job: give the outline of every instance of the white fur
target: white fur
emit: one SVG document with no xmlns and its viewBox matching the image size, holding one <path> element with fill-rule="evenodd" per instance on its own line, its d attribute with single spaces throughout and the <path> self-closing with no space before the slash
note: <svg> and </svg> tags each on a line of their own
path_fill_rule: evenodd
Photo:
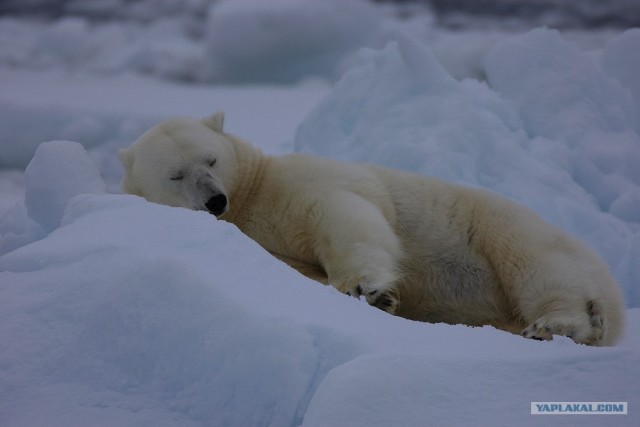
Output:
<svg viewBox="0 0 640 427">
<path fill-rule="evenodd" d="M 224 118 L 220 112 L 208 119 L 174 118 L 151 129 L 120 155 L 125 167 L 124 190 L 154 202 L 200 210 L 210 210 L 212 198 L 226 196 L 229 205 L 216 216 L 233 223 L 277 257 L 308 276 L 352 295 L 364 295 L 371 304 L 409 319 L 475 325 L 491 325 L 532 338 L 551 339 L 554 334 L 571 336 L 576 342 L 594 345 L 612 345 L 619 338 L 623 324 L 623 309 L 619 290 L 601 259 L 581 243 L 542 221 L 536 214 L 522 206 L 488 192 L 458 186 L 422 176 L 372 166 L 351 164 L 294 154 L 281 157 L 264 156 L 258 149 L 222 131 Z"/>
</svg>

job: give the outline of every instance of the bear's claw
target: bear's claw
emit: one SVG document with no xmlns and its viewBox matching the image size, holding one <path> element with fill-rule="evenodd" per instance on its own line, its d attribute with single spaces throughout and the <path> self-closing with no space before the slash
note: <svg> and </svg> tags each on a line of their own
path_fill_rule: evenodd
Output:
<svg viewBox="0 0 640 427">
<path fill-rule="evenodd" d="M 538 340 L 552 340 L 554 335 L 559 335 L 568 337 L 578 344 L 599 345 L 603 336 L 604 321 L 601 312 L 601 307 L 596 301 L 588 301 L 586 308 L 586 315 L 581 315 L 569 316 L 564 313 L 560 315 L 551 313 L 542 316 L 521 332 L 523 337 Z"/>
<path fill-rule="evenodd" d="M 378 290 L 365 291 L 362 285 L 358 285 L 357 287 L 347 290 L 345 293 L 350 296 L 357 298 L 359 298 L 364 295 L 369 304 L 391 314 L 395 314 L 399 303 L 396 295 L 393 290 L 383 291 L 381 292 Z"/>
<path fill-rule="evenodd" d="M 398 306 L 398 301 L 396 297 L 390 292 L 383 293 L 377 298 L 372 302 L 370 302 L 371 305 L 376 307 L 386 312 L 391 314 L 395 314 Z"/>
</svg>

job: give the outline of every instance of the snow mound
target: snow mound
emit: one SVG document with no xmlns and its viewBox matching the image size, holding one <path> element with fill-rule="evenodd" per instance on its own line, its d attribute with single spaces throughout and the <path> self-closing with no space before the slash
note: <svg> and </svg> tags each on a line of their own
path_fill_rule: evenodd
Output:
<svg viewBox="0 0 640 427">
<path fill-rule="evenodd" d="M 54 109 L 47 101 L 40 105 L 31 105 L 27 102 L 19 103 L 9 100 L 0 100 L 0 114 L 3 118 L 3 124 L 0 128 L 0 144 L 2 148 L 0 155 L 0 168 L 24 168 L 30 161 L 41 142 L 54 139 L 80 141 L 87 150 L 99 147 L 105 151 L 110 144 L 114 145 L 111 150 L 113 155 L 118 147 L 128 145 L 158 118 L 151 119 L 142 114 L 130 115 L 120 113 L 93 111 L 89 108 L 73 108 L 58 104 Z"/>
<path fill-rule="evenodd" d="M 616 348 L 589 348 L 561 338 L 550 342 L 532 341 L 490 328 L 425 324 L 395 317 L 307 279 L 273 257 L 231 225 L 204 213 L 152 204 L 134 196 L 107 194 L 76 194 L 85 191 L 98 192 L 97 172 L 79 146 L 67 142 L 43 144 L 29 168 L 51 208 L 38 204 L 36 211 L 58 210 L 66 202 L 62 223 L 44 238 L 0 257 L 0 341 L 12 344 L 0 347 L 0 424 L 7 427 L 58 425 L 275 426 L 366 426 L 409 425 L 462 423 L 535 425 L 540 421 L 529 415 L 529 402 L 540 400 L 628 401 L 631 408 L 638 405 L 640 335 L 633 329 Z M 67 173 L 50 171 L 60 157 L 74 160 Z M 640 321 L 640 310 L 629 311 L 631 325 Z M 591 416 L 584 425 L 598 425 L 602 419 Z M 621 425 L 632 425 L 633 418 L 624 418 Z"/>
<path fill-rule="evenodd" d="M 264 252 L 229 225 L 217 223 L 208 216 L 151 205 L 137 198 L 122 196 L 79 196 L 67 208 L 67 225 L 46 239 L 2 257 L 2 318 L 5 323 L 0 336 L 15 344 L 2 353 L 2 366 L 11 366 L 11 372 L 1 370 L 3 388 L 0 410 L 2 425 L 47 425 L 53 412 L 75 424 L 84 419 L 92 425 L 114 425 L 112 414 L 126 413 L 127 419 L 145 425 L 182 425 L 191 419 L 211 425 L 257 425 L 267 421 L 275 425 L 289 425 L 296 419 L 298 407 L 320 363 L 315 348 L 317 338 L 302 325 L 291 324 L 272 316 L 268 318 L 237 303 L 239 298 L 258 304 L 251 295 L 230 297 L 225 289 L 237 282 L 271 287 L 295 274 L 283 267 L 269 265 L 267 274 L 254 266 L 264 264 Z M 14 327 L 27 321 L 27 330 L 20 340 L 10 336 Z M 190 257 L 173 256 L 190 246 Z M 253 267 L 248 269 L 237 263 L 246 258 Z M 103 424 L 98 423 L 104 413 L 111 414 Z M 235 238 L 239 240 L 230 249 L 226 243 Z M 252 411 L 245 411 L 246 402 L 252 402 Z M 206 254 L 195 259 L 195 251 Z M 268 297 L 262 302 L 277 304 Z"/>
<path fill-rule="evenodd" d="M 537 30 L 495 45 L 484 60 L 489 85 L 473 80 L 457 81 L 443 68 L 428 48 L 406 37 L 380 51 L 368 50 L 362 52 L 356 65 L 345 74 L 328 97 L 318 105 L 298 128 L 295 144 L 298 151 L 352 161 L 372 163 L 438 177 L 449 181 L 487 188 L 528 205 L 549 221 L 586 241 L 605 258 L 624 290 L 627 305 L 640 306 L 640 266 L 636 261 L 640 254 L 640 137 L 635 130 L 637 125 L 635 103 L 620 81 L 610 78 L 594 58 L 576 49 L 552 30 Z"/>
<path fill-rule="evenodd" d="M 289 82 L 311 75 L 336 77 L 345 58 L 359 47 L 371 44 L 381 24 L 381 17 L 368 2 L 361 0 L 281 0 L 266 2 L 259 0 L 223 1 L 215 4 L 210 10 L 206 43 L 210 59 L 211 74 L 215 80 L 239 83 L 256 81 Z"/>
<path fill-rule="evenodd" d="M 106 192 L 106 185 L 89 155 L 79 143 L 67 141 L 51 141 L 40 144 L 33 158 L 25 170 L 25 188 L 24 203 L 18 203 L 4 214 L 0 220 L 0 255 L 40 239 L 61 225 L 67 203 L 76 195 L 88 193 L 100 194 Z"/>
<path fill-rule="evenodd" d="M 80 16 L 68 16 L 49 22 L 0 16 L 0 65 L 40 69 L 51 68 L 109 74 L 131 71 L 186 82 L 266 83 L 292 83 L 308 77 L 335 78 L 343 69 L 345 62 L 360 46 L 373 46 L 384 33 L 383 14 L 378 7 L 365 0 L 281 0 L 265 2 L 258 0 L 227 1 L 206 3 L 197 1 L 178 6 L 173 1 L 174 14 L 166 7 L 147 4 L 147 9 L 155 9 L 143 23 L 133 20 L 113 21 L 94 20 Z"/>
<path fill-rule="evenodd" d="M 82 145 L 75 142 L 65 141 L 51 141 L 40 145 L 36 151 L 34 157 L 25 170 L 25 204 L 28 215 L 46 230 L 50 231 L 60 226 L 66 205 L 71 198 L 79 194 L 90 193 L 102 193 L 106 192 L 106 187 L 95 166 Z"/>
<path fill-rule="evenodd" d="M 544 149 L 542 160 L 559 161 L 558 167 L 565 169 L 571 176 L 597 203 L 600 209 L 626 221 L 640 223 L 640 137 L 636 131 L 636 105 L 620 82 L 609 77 L 599 64 L 565 41 L 558 32 L 539 29 L 522 36 L 505 41 L 492 50 L 486 58 L 488 80 L 493 89 L 516 106 L 533 149 Z"/>
<path fill-rule="evenodd" d="M 432 46 L 441 63 L 457 78 L 471 77 L 484 79 L 483 59 L 487 51 L 500 40 L 521 32 L 531 25 L 523 23 L 521 28 L 505 25 L 502 19 L 495 25 L 477 27 L 469 21 L 471 31 L 438 27 L 436 18 L 428 5 L 411 2 L 400 4 L 362 0 L 198 0 L 179 2 L 173 0 L 141 1 L 110 0 L 106 2 L 70 2 L 50 8 L 56 12 L 48 16 L 0 15 L 0 66 L 20 69 L 89 72 L 100 76 L 136 73 L 182 82 L 249 83 L 254 84 L 275 83 L 279 84 L 319 78 L 334 81 L 350 66 L 355 52 L 362 47 L 380 47 L 400 34 L 411 34 Z M 618 30 L 603 31 L 575 30 L 568 32 L 587 49 L 601 48 Z M 46 14 L 47 8 L 31 4 L 35 15 Z"/>
<path fill-rule="evenodd" d="M 635 102 L 636 118 L 636 131 L 640 132 L 640 78 L 638 77 L 640 74 L 640 28 L 635 28 L 626 31 L 609 42 L 602 51 L 602 66 L 609 75 L 619 80 L 624 87 L 628 89 Z"/>
</svg>

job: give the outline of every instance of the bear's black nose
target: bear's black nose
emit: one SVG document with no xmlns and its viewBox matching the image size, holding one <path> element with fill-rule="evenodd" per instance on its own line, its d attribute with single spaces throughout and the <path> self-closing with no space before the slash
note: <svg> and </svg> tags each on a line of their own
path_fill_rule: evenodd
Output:
<svg viewBox="0 0 640 427">
<path fill-rule="evenodd" d="M 227 197 L 223 194 L 219 194 L 210 198 L 205 204 L 206 207 L 210 213 L 216 216 L 223 214 L 227 205 Z"/>
</svg>

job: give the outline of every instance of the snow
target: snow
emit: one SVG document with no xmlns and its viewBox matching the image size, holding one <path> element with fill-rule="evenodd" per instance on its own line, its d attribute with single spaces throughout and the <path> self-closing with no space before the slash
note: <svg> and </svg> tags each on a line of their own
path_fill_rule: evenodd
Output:
<svg viewBox="0 0 640 427">
<path fill-rule="evenodd" d="M 290 82 L 310 74 L 334 76 L 340 71 L 341 64 L 349 53 L 353 53 L 358 47 L 372 43 L 380 26 L 381 16 L 366 0 L 327 0 L 320 2 L 313 0 L 277 0 L 266 3 L 260 0 L 222 1 L 211 8 L 205 45 L 210 58 L 210 74 L 214 80 L 238 83 L 256 81 Z"/>
<path fill-rule="evenodd" d="M 637 78 L 638 73 L 640 73 L 640 46 L 638 42 L 640 39 L 640 29 L 629 29 L 617 37 L 611 40 L 606 46 L 601 56 L 602 65 L 606 72 L 612 77 L 619 80 L 629 91 L 635 102 L 636 108 L 637 119 L 636 123 L 640 126 L 640 96 L 640 83 Z"/>
<path fill-rule="evenodd" d="M 48 232 L 60 227 L 65 208 L 72 197 L 79 194 L 105 192 L 106 186 L 94 164 L 80 143 L 66 141 L 53 141 L 40 144 L 33 158 L 25 170 L 25 206 L 27 210 L 27 215 L 38 223 Z M 54 188 L 50 183 L 55 183 Z"/>
<path fill-rule="evenodd" d="M 419 425 L 426 416 L 434 424 L 494 423 L 534 425 L 538 422 L 528 414 L 530 400 L 621 400 L 638 405 L 639 334 L 631 332 L 618 347 L 594 349 L 576 345 L 566 338 L 543 344 L 489 328 L 423 324 L 389 316 L 330 288 L 317 285 L 276 260 L 232 226 L 205 213 L 150 204 L 137 197 L 111 194 L 82 194 L 69 200 L 61 226 L 43 239 L 0 257 L 3 285 L 0 289 L 0 338 L 12 344 L 0 350 L 2 380 L 0 416 L 3 425 L 70 425 L 90 421 L 91 425 L 370 425 Z M 629 324 L 640 321 L 640 310 L 629 310 Z M 597 425 L 598 419 L 584 422 Z"/>
<path fill-rule="evenodd" d="M 361 2 L 270 1 L 188 2 L 178 11 L 171 1 L 138 2 L 139 11 L 121 21 L 90 19 L 79 14 L 50 22 L 0 16 L 0 426 L 92 425 L 239 426 L 540 425 L 637 425 L 640 402 L 640 262 L 640 78 L 638 30 L 580 35 L 541 29 L 531 31 L 451 32 L 435 28 L 430 12 L 416 9 L 408 19 L 397 19 L 390 8 Z M 122 170 L 115 154 L 153 124 L 172 115 L 208 116 L 219 108 L 227 112 L 226 128 L 276 155 L 296 150 L 345 160 L 376 163 L 489 189 L 528 205 L 550 221 L 589 243 L 603 256 L 623 288 L 627 310 L 626 335 L 617 347 L 589 348 L 560 337 L 550 342 L 529 341 L 496 329 L 421 323 L 395 317 L 305 278 L 264 251 L 233 226 L 204 213 L 152 204 L 119 191 Z M 531 401 L 626 401 L 629 416 L 543 417 L 530 415 Z M 252 85 L 211 85 L 213 65 L 230 74 L 218 81 L 230 83 L 239 67 L 252 66 L 241 80 Z M 306 58 L 296 46 L 309 46 L 321 72 L 304 69 Z M 291 59 L 285 79 L 272 85 L 285 56 Z M 248 54 L 241 61 L 228 55 L 234 45 Z M 347 23 L 363 15 L 356 34 L 349 34 Z M 237 41 L 231 36 L 243 27 L 247 37 Z M 261 40 L 263 23 L 276 23 Z M 332 28 L 330 36 L 318 37 L 318 28 Z M 96 3 L 92 13 L 108 13 Z M 334 84 L 325 79 L 342 74 Z M 112 0 L 101 5 L 126 4 Z"/>
<path fill-rule="evenodd" d="M 186 81 L 240 83 L 259 81 L 266 82 L 292 83 L 310 75 L 335 77 L 340 71 L 347 56 L 363 45 L 373 45 L 386 35 L 382 22 L 384 13 L 365 0 L 272 0 L 267 3 L 259 0 L 226 1 L 215 2 L 207 9 L 204 2 L 187 15 L 172 19 L 162 16 L 146 24 L 127 22 L 121 23 L 94 21 L 84 16 L 63 17 L 52 24 L 11 18 L 0 19 L 0 37 L 13 41 L 18 36 L 19 44 L 0 42 L 0 63 L 28 68 L 56 68 L 107 73 L 129 70 L 165 78 Z M 151 15 L 160 14 L 151 4 L 147 3 Z M 194 16 L 206 16 L 197 21 Z"/>
</svg>

